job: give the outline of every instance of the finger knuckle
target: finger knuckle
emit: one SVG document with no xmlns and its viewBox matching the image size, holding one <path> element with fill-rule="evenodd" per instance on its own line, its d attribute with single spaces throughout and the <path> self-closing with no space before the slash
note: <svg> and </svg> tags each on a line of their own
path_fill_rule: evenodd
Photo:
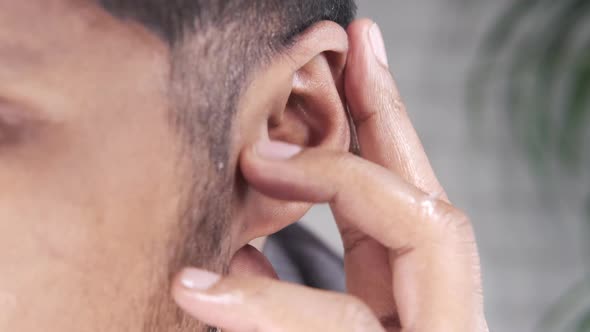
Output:
<svg viewBox="0 0 590 332">
<path fill-rule="evenodd" d="M 358 332 L 365 331 L 380 331 L 382 330 L 381 326 L 375 317 L 371 309 L 362 301 L 354 297 L 349 297 L 345 303 L 342 314 L 345 322 L 350 327 L 350 331 Z"/>
<path fill-rule="evenodd" d="M 440 225 L 442 229 L 448 232 L 455 233 L 463 233 L 460 231 L 467 229 L 471 229 L 471 223 L 470 219 L 466 213 L 449 204 L 443 202 L 439 202 L 439 203 L 435 205 L 434 210 L 435 222 Z"/>
<path fill-rule="evenodd" d="M 273 289 L 273 283 L 271 279 L 261 278 L 255 280 L 253 279 L 249 279 L 249 285 L 241 290 L 242 297 L 246 298 L 249 303 L 258 305 L 263 303 L 272 295 Z"/>
<path fill-rule="evenodd" d="M 466 213 L 451 205 L 447 204 L 438 204 L 441 208 L 441 215 L 445 221 L 447 221 L 452 224 L 455 225 L 467 226 L 470 225 L 470 220 Z"/>
<path fill-rule="evenodd" d="M 405 106 L 404 101 L 400 93 L 393 77 L 389 76 L 383 78 L 382 84 L 388 86 L 390 93 L 382 96 L 381 99 L 381 107 L 385 110 L 394 114 L 399 114 L 405 112 Z"/>
<path fill-rule="evenodd" d="M 401 319 L 398 313 L 396 312 L 391 312 L 391 313 L 384 315 L 383 315 L 379 317 L 379 321 L 382 327 L 388 331 L 401 331 L 402 327 Z"/>
<path fill-rule="evenodd" d="M 474 242 L 474 237 L 473 226 L 469 217 L 464 211 L 454 208 L 449 214 L 449 218 L 453 221 L 449 221 L 452 225 L 453 232 L 461 239 L 468 242 Z"/>
<path fill-rule="evenodd" d="M 404 103 L 400 95 L 399 94 L 395 94 L 392 99 L 391 101 L 391 105 L 392 111 L 393 111 L 397 113 L 402 112 L 404 109 Z"/>
<path fill-rule="evenodd" d="M 344 251 L 346 255 L 350 254 L 360 248 L 365 244 L 371 241 L 375 241 L 373 239 L 364 233 L 355 228 L 351 227 L 345 227 L 340 230 L 342 241 L 343 241 Z"/>
<path fill-rule="evenodd" d="M 351 167 L 352 163 L 352 159 L 356 158 L 351 154 L 350 153 L 334 152 L 333 157 L 336 162 L 336 164 L 340 166 L 341 167 L 347 168 Z"/>
<path fill-rule="evenodd" d="M 337 166 L 338 172 L 325 173 L 325 167 L 322 171 L 324 175 L 332 179 L 333 188 L 331 190 L 333 193 L 329 203 L 340 203 L 342 197 L 343 191 L 347 190 L 348 183 L 348 179 L 342 177 L 342 174 L 349 174 L 353 175 L 358 173 L 358 158 L 350 153 L 345 153 L 333 152 L 331 159 L 331 165 Z"/>
</svg>

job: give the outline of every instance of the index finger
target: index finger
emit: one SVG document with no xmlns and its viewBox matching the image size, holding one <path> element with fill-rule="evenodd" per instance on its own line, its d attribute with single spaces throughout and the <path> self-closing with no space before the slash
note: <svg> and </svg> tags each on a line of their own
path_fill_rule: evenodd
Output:
<svg viewBox="0 0 590 332">
<path fill-rule="evenodd" d="M 395 172 L 407 181 L 427 193 L 440 195 L 446 200 L 445 192 L 436 177 L 417 134 L 409 118 L 393 78 L 388 69 L 387 58 L 381 32 L 375 23 L 367 19 L 354 21 L 348 29 L 350 44 L 349 56 L 346 71 L 345 88 L 350 110 L 356 129 L 362 157 Z"/>
<path fill-rule="evenodd" d="M 248 183 L 261 193 L 277 199 L 316 203 L 329 203 L 340 223 L 346 223 L 373 238 L 386 248 L 390 253 L 387 264 L 391 271 L 389 283 L 394 289 L 381 288 L 381 292 L 393 291 L 398 309 L 399 325 L 390 327 L 418 331 L 485 331 L 477 249 L 473 232 L 468 218 L 460 211 L 449 204 L 434 198 L 401 179 L 397 174 L 366 160 L 352 155 L 314 148 L 307 149 L 289 160 L 285 152 L 295 150 L 282 143 L 260 142 L 256 147 L 244 151 L 240 161 L 243 174 Z M 369 277 L 363 287 L 376 289 L 374 268 L 365 264 L 358 264 L 355 269 Z"/>
</svg>

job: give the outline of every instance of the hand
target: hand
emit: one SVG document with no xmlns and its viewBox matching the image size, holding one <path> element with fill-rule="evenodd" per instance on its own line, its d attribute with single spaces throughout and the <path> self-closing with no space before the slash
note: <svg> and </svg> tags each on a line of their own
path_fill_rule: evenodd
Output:
<svg viewBox="0 0 590 332">
<path fill-rule="evenodd" d="M 484 316 L 478 253 L 472 228 L 467 216 L 451 205 L 436 178 L 402 104 L 379 43 L 371 47 L 372 21 L 362 20 L 352 24 L 349 31 L 351 45 L 346 76 L 346 92 L 361 150 L 361 156 L 313 149 L 304 150 L 281 143 L 260 143 L 241 156 L 242 170 L 249 183 L 265 194 L 278 199 L 330 204 L 344 241 L 348 295 L 319 291 L 264 278 L 231 276 L 223 278 L 200 270 L 188 269 L 179 276 L 173 290 L 177 303 L 192 316 L 211 325 L 232 331 L 376 331 L 435 332 L 488 332 Z"/>
</svg>

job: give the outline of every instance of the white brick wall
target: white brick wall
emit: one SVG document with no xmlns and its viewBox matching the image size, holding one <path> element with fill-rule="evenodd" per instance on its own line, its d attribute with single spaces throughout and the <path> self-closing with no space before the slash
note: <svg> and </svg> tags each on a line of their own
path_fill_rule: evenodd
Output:
<svg viewBox="0 0 590 332">
<path fill-rule="evenodd" d="M 510 138 L 508 127 L 502 116 L 502 105 L 499 100 L 490 111 L 484 135 L 477 141 L 464 102 L 465 80 L 477 46 L 484 32 L 508 0 L 479 1 L 443 0 L 404 1 L 400 0 L 359 0 L 360 15 L 374 18 L 381 26 L 388 46 L 390 63 L 413 119 L 440 178 L 454 202 L 472 215 L 479 239 L 483 263 L 488 314 L 491 331 L 520 332 L 535 331 L 535 326 L 544 311 L 574 282 L 581 279 L 587 259 L 589 241 L 583 238 L 589 232 L 583 228 L 581 192 L 590 187 L 589 183 L 572 182 L 571 186 L 560 189 L 559 195 L 546 195 L 551 198 L 560 198 L 553 204 L 547 204 L 539 194 L 541 190 L 529 173 L 525 159 Z M 305 222 L 338 249 L 339 241 L 328 210 L 323 206 L 311 212 Z"/>
</svg>

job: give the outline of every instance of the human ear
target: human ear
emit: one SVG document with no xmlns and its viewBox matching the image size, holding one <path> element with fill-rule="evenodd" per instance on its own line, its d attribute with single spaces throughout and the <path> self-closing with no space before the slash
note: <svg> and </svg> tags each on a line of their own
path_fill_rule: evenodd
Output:
<svg viewBox="0 0 590 332">
<path fill-rule="evenodd" d="M 311 147 L 336 151 L 348 151 L 350 144 L 350 132 L 344 94 L 343 76 L 348 48 L 348 37 L 343 28 L 332 22 L 320 22 L 304 32 L 291 47 L 281 52 L 259 71 L 245 93 L 237 120 L 239 124 L 238 133 L 240 149 L 245 149 L 261 140 L 276 140 L 298 145 L 304 148 Z M 234 207 L 234 220 L 241 225 L 238 237 L 239 245 L 244 245 L 255 238 L 269 235 L 300 219 L 311 208 L 311 204 L 299 202 L 279 201 L 265 196 L 251 187 L 244 181 L 238 181 Z"/>
</svg>

